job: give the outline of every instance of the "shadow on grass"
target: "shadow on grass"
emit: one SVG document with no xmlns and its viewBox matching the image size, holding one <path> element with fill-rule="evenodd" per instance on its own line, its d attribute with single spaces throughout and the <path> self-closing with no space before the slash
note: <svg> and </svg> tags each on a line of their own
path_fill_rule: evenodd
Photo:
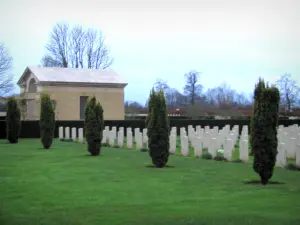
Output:
<svg viewBox="0 0 300 225">
<path fill-rule="evenodd" d="M 166 167 L 159 168 L 153 165 L 147 165 L 144 167 L 149 168 L 155 168 L 159 169 L 168 168 L 174 168 L 176 167 L 169 165 L 164 166 Z"/>
<path fill-rule="evenodd" d="M 246 180 L 242 182 L 244 182 L 244 184 L 261 185 L 262 185 L 260 180 Z M 269 181 L 267 185 L 281 185 L 286 183 L 275 181 Z"/>
</svg>

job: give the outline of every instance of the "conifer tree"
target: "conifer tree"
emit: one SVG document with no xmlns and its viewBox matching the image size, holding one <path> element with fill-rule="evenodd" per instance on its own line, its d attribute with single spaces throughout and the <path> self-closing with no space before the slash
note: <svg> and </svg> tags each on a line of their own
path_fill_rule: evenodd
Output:
<svg viewBox="0 0 300 225">
<path fill-rule="evenodd" d="M 7 140 L 11 143 L 18 143 L 19 135 L 20 135 L 21 123 L 21 113 L 17 100 L 13 97 L 9 97 L 7 101 L 6 108 L 7 112 L 6 119 L 6 126 Z"/>
<path fill-rule="evenodd" d="M 52 102 L 48 93 L 42 93 L 40 96 L 41 101 L 40 120 L 39 125 L 40 123 L 40 127 L 41 141 L 43 145 L 44 149 L 49 149 L 51 146 L 54 138 L 55 122 L 55 113 Z"/>
<path fill-rule="evenodd" d="M 152 103 L 151 108 L 151 116 L 149 120 L 148 127 L 148 131 L 149 137 L 148 142 L 149 150 L 149 154 L 152 160 L 152 163 L 158 168 L 165 167 L 168 161 L 169 153 L 169 123 L 165 98 L 164 94 L 162 90 L 157 93 L 153 89 L 151 99 Z"/>
</svg>

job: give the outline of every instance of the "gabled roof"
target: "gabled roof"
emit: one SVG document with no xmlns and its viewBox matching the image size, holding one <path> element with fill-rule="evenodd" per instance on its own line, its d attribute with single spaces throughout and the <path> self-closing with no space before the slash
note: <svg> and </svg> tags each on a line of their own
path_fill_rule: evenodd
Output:
<svg viewBox="0 0 300 225">
<path fill-rule="evenodd" d="M 127 84 L 126 82 L 121 76 L 111 69 L 99 70 L 101 69 L 91 69 L 69 68 L 45 67 L 37 67 L 31 66 L 27 67 L 23 74 L 17 83 L 20 86 L 27 74 L 32 73 L 36 79 L 36 83 L 65 83 L 90 84 L 99 85 L 103 84 L 118 85 L 125 87 Z"/>
</svg>

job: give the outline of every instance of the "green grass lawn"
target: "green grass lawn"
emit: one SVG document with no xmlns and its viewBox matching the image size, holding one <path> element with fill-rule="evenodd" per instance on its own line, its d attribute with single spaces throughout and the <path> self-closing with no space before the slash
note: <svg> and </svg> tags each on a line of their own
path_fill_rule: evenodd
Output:
<svg viewBox="0 0 300 225">
<path fill-rule="evenodd" d="M 66 225 L 70 224 L 129 225 L 211 225 L 215 224 L 226 225 L 266 224 L 275 225 L 300 225 L 300 173 L 279 168 L 276 169 L 272 180 L 286 183 L 263 186 L 251 184 L 244 184 L 244 179 L 258 179 L 250 164 L 218 162 L 213 160 L 207 160 L 191 157 L 170 156 L 168 164 L 172 167 L 158 169 L 149 167 L 151 161 L 147 152 L 114 148 L 103 148 L 100 157 L 89 157 L 85 144 L 55 141 L 52 150 L 43 150 L 38 139 L 26 139 L 15 145 L 6 144 L 5 140 L 0 140 L 0 224 L 31 225 L 39 224 L 48 225 Z"/>
</svg>

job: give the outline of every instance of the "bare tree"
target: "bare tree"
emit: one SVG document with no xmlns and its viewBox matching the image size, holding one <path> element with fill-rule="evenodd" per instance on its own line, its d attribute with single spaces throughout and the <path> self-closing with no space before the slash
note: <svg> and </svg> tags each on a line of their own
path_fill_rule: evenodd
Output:
<svg viewBox="0 0 300 225">
<path fill-rule="evenodd" d="M 279 80 L 277 80 L 276 85 L 280 91 L 281 99 L 281 105 L 285 108 L 285 112 L 290 112 L 292 107 L 296 105 L 299 97 L 299 88 L 296 81 L 291 78 L 291 74 L 287 74 L 287 73 L 281 76 Z"/>
<path fill-rule="evenodd" d="M 154 84 L 154 87 L 155 91 L 163 90 L 165 94 L 168 90 L 169 88 L 170 90 L 170 88 L 166 80 L 165 80 L 158 78 Z"/>
<path fill-rule="evenodd" d="M 11 74 L 12 58 L 9 54 L 7 49 L 6 48 L 3 43 L 0 42 L 0 96 L 6 95 L 10 94 L 13 89 L 14 86 L 13 81 L 13 75 Z"/>
<path fill-rule="evenodd" d="M 46 46 L 46 53 L 43 57 L 41 61 L 42 65 L 48 67 L 62 67 L 83 68 L 104 69 L 112 65 L 113 60 L 110 56 L 110 51 L 105 43 L 105 39 L 101 31 L 90 29 L 84 30 L 82 26 L 78 25 L 71 27 L 66 23 L 57 23 L 53 28 L 49 41 Z"/>
<path fill-rule="evenodd" d="M 243 93 L 236 93 L 234 101 L 238 106 L 251 106 L 253 102 L 251 98 L 250 99 Z"/>
<path fill-rule="evenodd" d="M 188 98 L 189 103 L 192 105 L 194 105 L 197 96 L 201 96 L 203 87 L 202 85 L 198 83 L 200 74 L 196 71 L 190 71 L 190 72 L 185 74 L 185 77 L 186 83 L 184 87 L 184 93 Z"/>
</svg>

